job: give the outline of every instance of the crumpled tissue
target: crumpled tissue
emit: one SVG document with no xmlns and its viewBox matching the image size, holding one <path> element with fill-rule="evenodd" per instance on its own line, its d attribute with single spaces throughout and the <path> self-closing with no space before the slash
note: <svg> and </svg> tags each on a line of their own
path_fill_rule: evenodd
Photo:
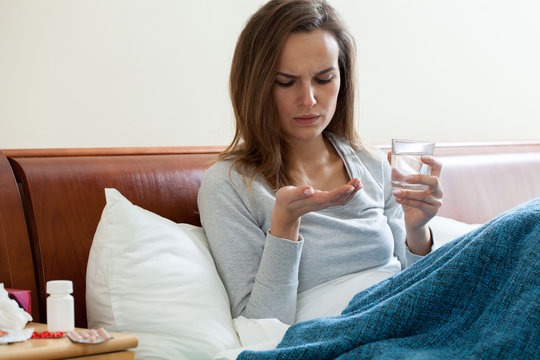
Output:
<svg viewBox="0 0 540 360">
<path fill-rule="evenodd" d="M 31 337 L 33 329 L 24 329 L 27 323 L 32 320 L 32 316 L 23 309 L 19 307 L 18 303 L 14 300 L 10 299 L 8 293 L 5 289 L 3 283 L 0 283 L 0 328 L 9 334 L 0 337 L 0 344 L 5 343 L 25 340 Z"/>
</svg>

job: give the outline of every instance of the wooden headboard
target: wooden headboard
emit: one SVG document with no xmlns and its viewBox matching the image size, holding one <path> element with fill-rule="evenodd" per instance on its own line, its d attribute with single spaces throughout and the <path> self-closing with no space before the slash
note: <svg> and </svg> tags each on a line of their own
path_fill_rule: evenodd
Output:
<svg viewBox="0 0 540 360">
<path fill-rule="evenodd" d="M 8 160 L 4 154 L 0 152 L 0 282 L 4 283 L 4 288 L 13 288 L 30 290 L 32 295 L 37 293 L 37 284 L 35 280 L 35 271 L 30 243 L 23 208 L 17 183 Z M 38 296 L 32 297 L 32 306 L 34 319 L 39 319 L 38 302 Z"/>
<path fill-rule="evenodd" d="M 32 248 L 35 258 L 36 281 L 39 315 L 35 320 L 45 321 L 46 297 L 46 281 L 60 279 L 73 281 L 74 289 L 76 326 L 86 326 L 85 292 L 86 288 L 86 264 L 95 231 L 105 204 L 104 188 L 116 188 L 133 203 L 173 221 L 200 225 L 196 203 L 197 194 L 202 174 L 214 159 L 218 150 L 211 148 L 177 148 L 155 153 L 146 149 L 113 149 L 77 150 L 7 151 L 17 179 L 21 184 L 25 196 L 23 200 L 27 215 Z"/>
<path fill-rule="evenodd" d="M 0 235 L 0 281 L 7 282 L 9 286 L 32 290 L 34 320 L 45 322 L 46 281 L 63 279 L 73 281 L 77 326 L 86 326 L 85 292 L 86 288 L 86 266 L 91 243 L 105 203 L 104 188 L 116 188 L 133 203 L 176 222 L 185 222 L 200 226 L 196 202 L 201 177 L 222 147 L 169 147 L 165 148 L 4 150 L 10 163 L 4 156 L 0 156 L 0 225 L 4 231 Z M 445 192 L 444 204 L 438 214 L 471 223 L 482 223 L 522 202 L 540 196 L 540 141 L 523 143 L 479 144 L 439 144 L 435 155 L 444 163 L 441 179 Z M 19 184 L 18 189 L 11 168 Z M 27 218 L 25 225 L 23 207 Z M 381 146 L 383 152 L 389 148 Z"/>
</svg>

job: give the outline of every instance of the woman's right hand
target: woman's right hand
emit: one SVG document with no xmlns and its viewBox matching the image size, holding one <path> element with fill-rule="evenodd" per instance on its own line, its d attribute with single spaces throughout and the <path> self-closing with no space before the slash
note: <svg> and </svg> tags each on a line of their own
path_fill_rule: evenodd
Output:
<svg viewBox="0 0 540 360">
<path fill-rule="evenodd" d="M 316 190 L 307 185 L 301 186 L 286 186 L 279 189 L 276 193 L 276 201 L 272 215 L 272 223 L 270 233 L 277 237 L 288 239 L 294 241 L 298 241 L 299 236 L 300 218 L 307 213 L 324 209 L 332 206 L 343 205 L 350 201 L 358 190 L 360 190 L 362 186 L 358 178 L 354 178 L 348 183 L 329 191 Z"/>
</svg>

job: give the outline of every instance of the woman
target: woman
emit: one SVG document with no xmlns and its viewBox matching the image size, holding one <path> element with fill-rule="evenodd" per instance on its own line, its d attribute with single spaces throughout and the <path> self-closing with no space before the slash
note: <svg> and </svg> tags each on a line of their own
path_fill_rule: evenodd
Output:
<svg viewBox="0 0 540 360">
<path fill-rule="evenodd" d="M 335 280 L 357 275 L 374 268 L 383 268 L 397 274 L 355 295 L 339 316 L 317 317 L 291 325 L 276 349 L 259 352 L 243 351 L 237 359 L 531 359 L 540 357 L 540 251 L 540 200 L 534 200 L 502 215 L 474 231 L 431 253 L 432 238 L 427 224 L 439 209 L 443 192 L 438 180 L 441 164 L 430 157 L 422 160 L 433 169 L 431 175 L 413 176 L 407 181 L 427 185 L 426 192 L 414 192 L 391 189 L 389 163 L 381 154 L 360 144 L 354 129 L 354 48 L 352 39 L 344 29 L 334 10 L 322 0 L 271 0 L 252 16 L 238 40 L 231 71 L 230 88 L 236 119 L 236 133 L 232 143 L 203 177 L 199 197 L 199 210 L 217 268 L 230 297 L 233 317 L 276 318 L 288 324 L 294 323 L 297 297 Z"/>
<path fill-rule="evenodd" d="M 430 252 L 432 241 L 427 224 L 441 206 L 442 189 L 438 179 L 441 169 L 440 163 L 429 157 L 422 160 L 433 169 L 431 174 L 410 177 L 409 182 L 428 185 L 428 191 L 418 192 L 391 189 L 390 168 L 384 156 L 360 143 L 354 127 L 355 53 L 354 43 L 333 8 L 323 1 L 269 1 L 251 17 L 239 38 L 233 60 L 230 79 L 230 92 L 236 120 L 236 132 L 232 143 L 203 177 L 199 197 L 201 219 L 218 270 L 230 297 L 233 317 L 276 318 L 289 325 L 295 321 L 297 294 L 334 279 L 378 266 L 393 266 L 395 273 Z"/>
</svg>

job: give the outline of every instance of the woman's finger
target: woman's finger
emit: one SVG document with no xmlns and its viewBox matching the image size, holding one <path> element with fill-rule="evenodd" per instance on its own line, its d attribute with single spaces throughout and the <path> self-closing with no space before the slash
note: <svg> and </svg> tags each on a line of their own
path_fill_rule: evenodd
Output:
<svg viewBox="0 0 540 360">
<path fill-rule="evenodd" d="M 424 155 L 421 157 L 421 161 L 425 164 L 431 167 L 431 175 L 433 176 L 440 177 L 440 176 L 442 169 L 442 164 L 440 161 L 433 157 L 428 155 Z"/>
<path fill-rule="evenodd" d="M 351 185 L 347 184 L 348 185 L 343 185 L 331 191 L 324 191 L 316 190 L 313 196 L 306 200 L 306 206 L 313 207 L 317 210 L 346 203 L 349 201 L 360 188 L 360 183 L 355 187 Z"/>
<path fill-rule="evenodd" d="M 437 197 L 442 197 L 443 193 L 439 178 L 435 176 L 427 175 L 409 175 L 404 178 L 405 182 L 412 184 L 418 184 L 427 186 L 427 192 Z"/>
<path fill-rule="evenodd" d="M 342 196 L 337 200 L 336 205 L 342 204 L 341 205 L 345 204 L 353 198 L 356 193 L 357 192 L 362 188 L 362 184 L 358 178 L 354 178 L 347 184 L 352 187 L 352 191 L 349 189 L 342 193 Z"/>
<path fill-rule="evenodd" d="M 393 190 L 393 194 L 396 198 L 396 202 L 399 199 L 403 199 L 413 201 L 417 201 L 421 203 L 425 203 L 434 206 L 440 207 L 442 204 L 441 198 L 433 195 L 432 193 L 419 191 L 410 191 L 399 189 Z M 397 202 L 399 202 L 403 204 L 402 200 Z"/>
<path fill-rule="evenodd" d="M 343 205 L 347 203 L 352 200 L 352 199 L 359 190 L 360 190 L 361 186 L 362 185 L 359 186 L 354 188 L 354 190 L 345 194 L 339 199 L 336 201 L 334 205 Z"/>
<path fill-rule="evenodd" d="M 330 191 L 326 191 L 316 190 L 312 187 L 307 185 L 299 186 L 286 186 L 278 190 L 276 194 L 276 202 L 280 203 L 282 207 L 287 207 L 291 210 L 304 214 L 311 211 L 317 211 L 329 207 L 347 203 L 361 187 L 360 179 L 354 178 L 349 181 L 349 183 L 338 187 Z"/>
<path fill-rule="evenodd" d="M 442 205 L 442 199 L 427 196 L 423 197 L 419 195 L 413 196 L 407 196 L 403 193 L 396 193 L 395 196 L 396 202 L 400 204 L 416 208 L 420 210 L 425 213 L 436 213 Z"/>
<path fill-rule="evenodd" d="M 430 218 L 436 215 L 440 207 L 436 205 L 429 204 L 425 202 L 419 200 L 407 198 L 396 198 L 396 202 L 404 206 L 417 209 L 423 213 L 426 217 Z"/>
</svg>

